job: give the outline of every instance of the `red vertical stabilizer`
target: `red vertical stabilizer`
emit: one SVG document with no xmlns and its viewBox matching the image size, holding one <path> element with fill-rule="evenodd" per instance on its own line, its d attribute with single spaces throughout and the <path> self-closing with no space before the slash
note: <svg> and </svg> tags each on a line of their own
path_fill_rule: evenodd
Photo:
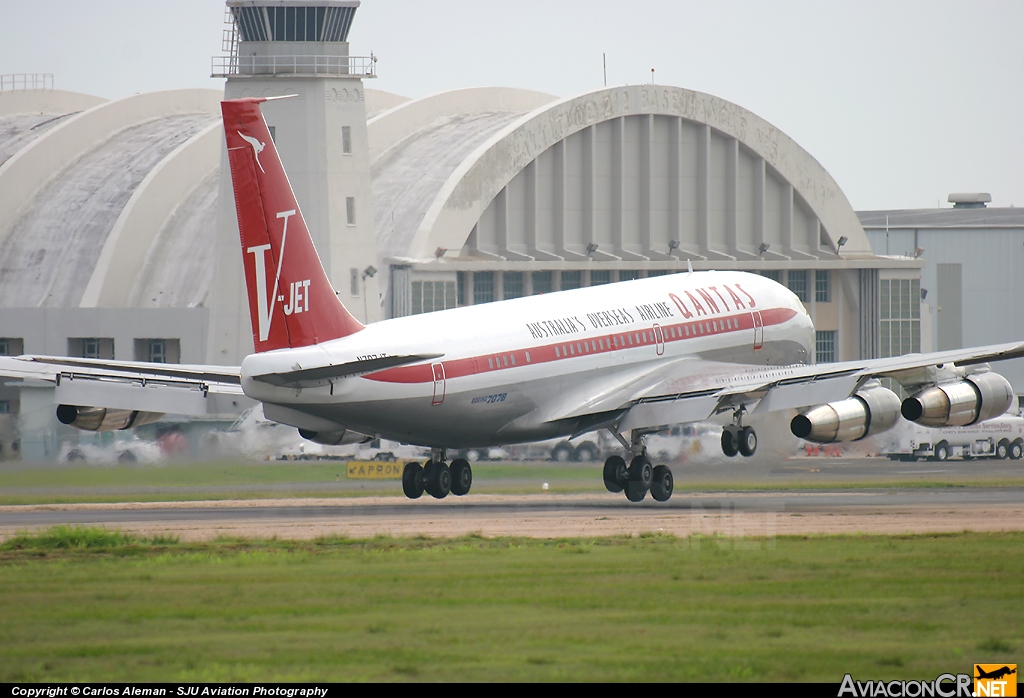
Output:
<svg viewBox="0 0 1024 698">
<path fill-rule="evenodd" d="M 259 106 L 264 98 L 222 101 L 223 118 L 242 248 L 252 328 L 256 352 L 309 345 L 350 335 L 365 328 L 348 311 L 337 297 L 324 271 Z"/>
</svg>

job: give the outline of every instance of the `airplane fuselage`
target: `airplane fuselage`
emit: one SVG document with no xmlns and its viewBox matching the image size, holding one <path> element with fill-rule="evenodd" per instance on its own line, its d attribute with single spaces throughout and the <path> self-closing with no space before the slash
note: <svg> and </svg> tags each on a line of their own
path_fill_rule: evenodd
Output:
<svg viewBox="0 0 1024 698">
<path fill-rule="evenodd" d="M 613 411 L 644 387 L 680 392 L 726 386 L 731 379 L 759 371 L 771 376 L 781 368 L 811 360 L 815 330 L 802 304 L 792 292 L 768 278 L 742 272 L 696 272 L 657 277 L 403 317 L 376 323 L 347 337 L 302 348 L 282 349 L 248 356 L 241 366 L 242 386 L 248 396 L 263 401 L 269 418 L 315 431 L 349 430 L 418 445 L 450 448 L 518 443 L 571 435 L 582 427 L 573 413 Z M 403 354 L 441 354 L 434 360 L 331 381 L 314 387 L 290 388 L 269 385 L 252 377 Z"/>
</svg>

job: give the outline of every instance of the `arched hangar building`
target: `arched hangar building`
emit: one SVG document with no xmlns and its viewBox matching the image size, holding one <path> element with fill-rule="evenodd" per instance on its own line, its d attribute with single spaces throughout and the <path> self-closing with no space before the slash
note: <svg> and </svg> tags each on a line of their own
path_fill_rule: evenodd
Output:
<svg viewBox="0 0 1024 698">
<path fill-rule="evenodd" d="M 78 355 L 124 359 L 236 364 L 253 348 L 219 107 L 222 97 L 298 95 L 264 104 L 265 115 L 335 290 L 354 313 L 365 321 L 686 270 L 741 269 L 769 275 L 790 286 L 804 301 L 817 326 L 819 362 L 929 350 L 929 332 L 921 333 L 920 259 L 873 254 L 863 227 L 837 183 L 809 153 L 767 121 L 731 102 L 678 86 L 614 86 L 563 99 L 522 89 L 468 88 L 412 100 L 364 87 L 376 74 L 375 58 L 349 56 L 347 38 L 358 1 L 231 0 L 230 55 L 214 59 L 213 74 L 226 79 L 225 89 L 147 93 L 113 101 L 49 89 L 0 89 L 0 352 Z M 8 386 L 0 396 L 0 410 L 19 411 L 18 391 Z M 43 396 L 33 403 L 41 421 L 48 410 Z"/>
</svg>

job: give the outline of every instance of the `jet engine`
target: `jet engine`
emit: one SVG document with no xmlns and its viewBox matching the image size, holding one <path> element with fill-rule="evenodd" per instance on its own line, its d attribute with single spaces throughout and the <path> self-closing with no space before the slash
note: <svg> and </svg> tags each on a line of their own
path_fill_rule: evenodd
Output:
<svg viewBox="0 0 1024 698">
<path fill-rule="evenodd" d="M 59 421 L 64 424 L 80 430 L 102 432 L 128 429 L 155 422 L 162 417 L 164 413 L 158 413 L 84 406 L 78 406 L 61 404 L 57 407 L 56 415 Z"/>
<path fill-rule="evenodd" d="M 928 427 L 964 426 L 987 420 L 1005 413 L 1012 402 L 1014 393 L 1008 381 L 999 374 L 987 372 L 968 375 L 961 381 L 937 385 L 921 391 L 902 402 L 901 413 L 906 419 Z"/>
<path fill-rule="evenodd" d="M 799 438 L 818 443 L 827 443 L 853 441 L 888 430 L 895 425 L 900 413 L 900 399 L 894 392 L 880 386 L 877 381 L 871 381 L 849 398 L 817 406 L 793 418 L 791 425 L 791 432 Z"/>
<path fill-rule="evenodd" d="M 335 432 L 320 432 L 303 429 L 298 429 L 300 436 L 305 439 L 322 445 L 333 446 L 346 445 L 366 442 L 372 440 L 372 437 L 359 433 L 348 430 L 343 430 Z"/>
</svg>

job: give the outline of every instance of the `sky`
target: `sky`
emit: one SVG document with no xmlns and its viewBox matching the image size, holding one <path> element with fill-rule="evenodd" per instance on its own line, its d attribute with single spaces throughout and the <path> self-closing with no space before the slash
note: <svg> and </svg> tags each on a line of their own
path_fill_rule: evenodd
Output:
<svg viewBox="0 0 1024 698">
<path fill-rule="evenodd" d="M 606 56 L 608 85 L 650 83 L 652 67 L 656 83 L 702 91 L 732 101 L 774 124 L 814 156 L 832 174 L 856 210 L 945 207 L 950 192 L 981 191 L 992 193 L 993 206 L 1024 206 L 1024 45 L 1024 1 L 859 0 L 855 1 L 650 0 L 363 0 L 350 33 L 351 55 L 377 55 L 379 77 L 367 86 L 414 98 L 456 88 L 509 85 L 567 97 L 603 86 L 602 55 Z M 224 0 L 32 0 L 5 0 L 0 28 L 0 73 L 53 73 L 56 88 L 115 98 L 141 92 L 190 87 L 222 88 L 223 80 L 210 78 L 211 57 L 221 54 Z"/>
</svg>

